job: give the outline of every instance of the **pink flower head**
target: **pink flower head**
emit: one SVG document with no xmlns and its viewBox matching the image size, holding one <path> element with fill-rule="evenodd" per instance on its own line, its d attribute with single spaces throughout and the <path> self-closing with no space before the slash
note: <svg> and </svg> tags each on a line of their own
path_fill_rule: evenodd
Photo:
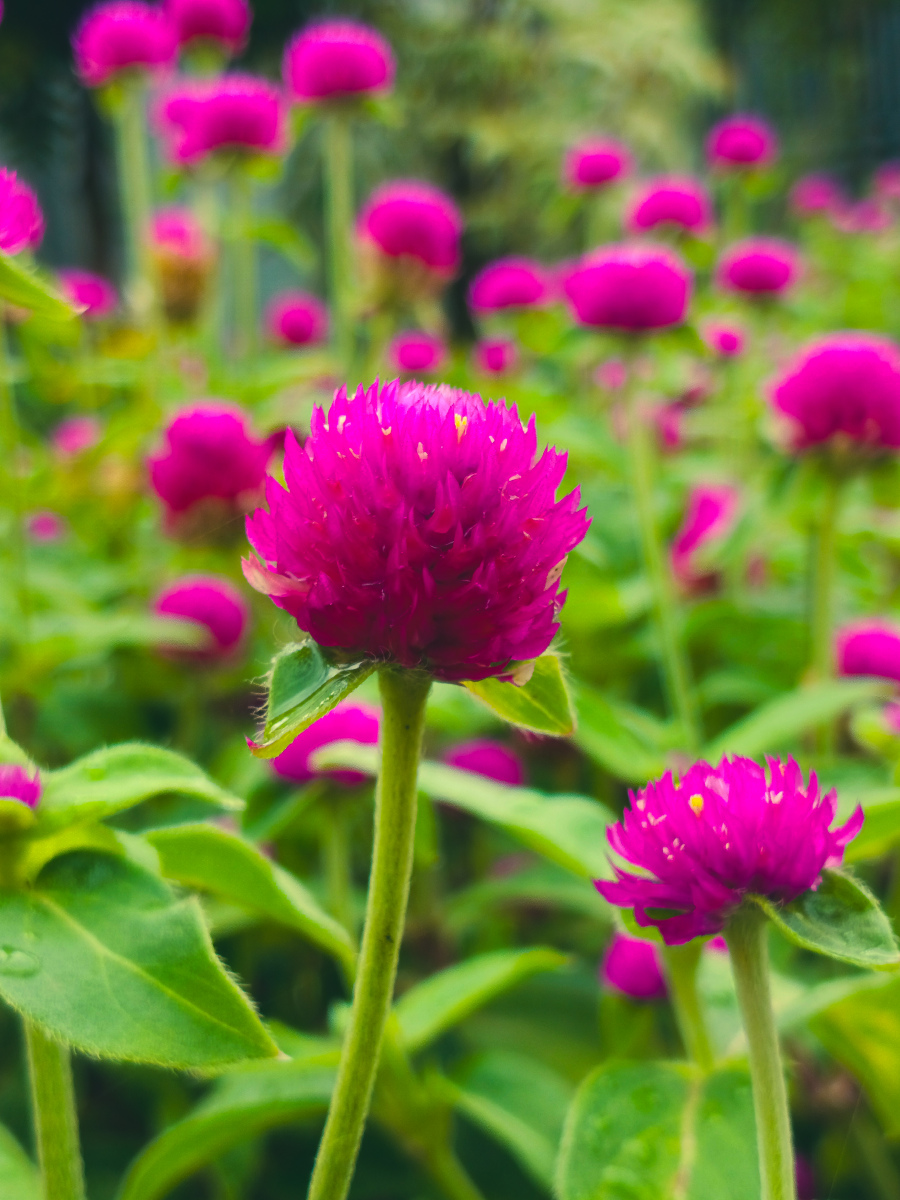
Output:
<svg viewBox="0 0 900 1200">
<path fill-rule="evenodd" d="M 722 256 L 717 267 L 717 278 L 720 285 L 729 290 L 759 296 L 773 296 L 784 292 L 798 277 L 800 269 L 800 258 L 795 246 L 779 239 L 759 237 L 746 239 L 733 245 Z"/>
<path fill-rule="evenodd" d="M 892 226 L 892 214 L 879 200 L 869 198 L 852 203 L 844 203 L 836 206 L 830 211 L 834 226 L 842 232 L 849 233 L 880 233 Z"/>
<path fill-rule="evenodd" d="M 352 770 L 315 771 L 310 762 L 312 755 L 323 747 L 339 741 L 352 741 L 364 745 L 376 745 L 379 737 L 380 710 L 370 705 L 344 700 L 298 735 L 283 752 L 269 762 L 277 774 L 296 783 L 306 783 L 320 773 L 345 786 L 354 786 L 364 783 L 368 777 L 363 774 Z"/>
<path fill-rule="evenodd" d="M 711 321 L 705 325 L 703 332 L 704 342 L 711 351 L 720 358 L 731 358 L 741 356 L 745 347 L 745 333 L 742 328 L 734 324 L 715 321 Z"/>
<path fill-rule="evenodd" d="M 37 807 L 42 793 L 42 785 L 37 770 L 31 776 L 26 768 L 18 764 L 0 764 L 0 799 L 13 799 L 21 802 L 33 810 Z"/>
<path fill-rule="evenodd" d="M 449 276 L 456 272 L 460 261 L 460 242 L 463 226 L 462 217 L 451 198 L 431 185 L 412 180 L 402 180 L 383 185 L 373 193 L 360 215 L 358 228 L 361 237 L 376 246 L 381 253 L 390 258 L 409 257 L 418 260 L 432 270 Z"/>
<path fill-rule="evenodd" d="M 835 655 L 839 674 L 843 676 L 873 676 L 900 682 L 900 627 L 889 621 L 877 619 L 863 619 L 846 625 L 838 632 L 835 641 Z"/>
<path fill-rule="evenodd" d="M 505 745 L 490 739 L 476 739 L 455 745 L 442 756 L 446 763 L 460 770 L 472 772 L 511 787 L 522 787 L 525 782 L 525 770 L 521 760 L 517 754 Z"/>
<path fill-rule="evenodd" d="M 59 541 L 65 536 L 67 529 L 65 521 L 56 513 L 48 509 L 41 509 L 29 515 L 26 524 L 27 533 L 33 541 L 41 543 L 51 543 Z"/>
<path fill-rule="evenodd" d="M 159 595 L 154 604 L 155 614 L 192 621 L 205 627 L 209 634 L 209 645 L 203 649 L 187 651 L 179 648 L 175 653 L 180 657 L 209 661 L 228 657 L 237 649 L 246 631 L 250 616 L 249 608 L 243 596 L 226 578 L 210 575 L 187 575 L 178 580 Z"/>
<path fill-rule="evenodd" d="M 433 373 L 439 370 L 445 363 L 448 353 L 446 344 L 441 337 L 422 331 L 404 331 L 397 335 L 390 344 L 388 351 L 388 357 L 395 370 L 406 373 Z"/>
<path fill-rule="evenodd" d="M 294 36 L 286 47 L 283 64 L 283 77 L 289 94 L 300 101 L 312 102 L 333 100 L 389 91 L 394 81 L 395 63 L 390 45 L 374 28 L 351 20 L 340 19 L 314 23 Z"/>
<path fill-rule="evenodd" d="M 829 174 L 815 173 L 803 177 L 795 183 L 790 192 L 790 205 L 794 212 L 801 216 L 806 216 L 833 211 L 845 202 L 841 186 Z"/>
<path fill-rule="evenodd" d="M 9 255 L 14 255 L 26 249 L 31 250 L 38 248 L 43 237 L 45 226 L 43 214 L 34 191 L 25 183 L 19 180 L 15 171 L 0 167 L 0 250 Z"/>
<path fill-rule="evenodd" d="M 266 80 L 251 75 L 234 73 L 210 80 L 191 81 L 168 93 L 157 114 L 158 129 L 167 143 L 167 151 L 172 161 L 187 165 L 194 164 L 216 152 L 277 155 L 286 148 L 286 114 L 280 90 Z"/>
<path fill-rule="evenodd" d="M 681 447 L 684 440 L 683 424 L 684 420 L 684 406 L 678 401 L 657 406 L 653 412 L 653 416 L 660 445 L 665 450 L 672 451 Z"/>
<path fill-rule="evenodd" d="M 55 452 L 62 458 L 73 458 L 96 445 L 100 438 L 102 429 L 99 419 L 92 415 L 80 415 L 64 419 L 55 428 L 51 437 L 51 443 Z"/>
<path fill-rule="evenodd" d="M 661 954 L 654 943 L 622 933 L 616 932 L 605 952 L 601 967 L 601 979 L 607 987 L 632 999 L 644 1001 L 660 999 L 666 995 L 666 982 L 663 974 Z"/>
<path fill-rule="evenodd" d="M 643 927 L 656 925 L 668 945 L 684 943 L 696 937 L 720 933 L 748 893 L 787 903 L 819 885 L 822 869 L 840 866 L 845 848 L 863 825 L 863 811 L 859 806 L 845 825 L 830 830 L 838 806 L 835 790 L 822 796 L 814 772 L 805 786 L 802 772 L 794 760 L 767 759 L 767 770 L 750 759 L 735 756 L 714 767 L 703 761 L 693 764 L 676 783 L 671 772 L 630 796 L 630 806 L 607 834 L 611 849 L 642 873 L 635 874 L 615 865 L 615 882 L 597 881 L 595 886 L 609 903 L 634 909 L 635 920 Z"/>
<path fill-rule="evenodd" d="M 692 280 L 690 271 L 680 257 L 668 248 L 644 244 L 623 244 L 602 248 L 585 257 L 564 279 L 563 288 L 577 319 L 581 324 L 635 332 L 662 328 L 678 324 L 684 319 L 691 292 Z"/>
<path fill-rule="evenodd" d="M 213 251 L 211 242 L 197 219 L 189 209 L 174 206 L 158 210 L 151 220 L 150 239 L 154 249 L 176 257 L 193 260 L 207 260 Z"/>
<path fill-rule="evenodd" d="M 712 205 L 706 189 L 697 179 L 671 176 L 654 179 L 643 185 L 633 198 L 626 217 L 626 226 L 633 233 L 645 232 L 660 226 L 675 226 L 697 235 L 708 229 L 712 222 Z"/>
<path fill-rule="evenodd" d="M 776 157 L 778 149 L 777 137 L 772 127 L 766 122 L 755 116 L 744 114 L 734 114 L 718 123 L 709 133 L 706 144 L 707 159 L 712 166 L 721 168 L 761 166 L 770 164 Z"/>
<path fill-rule="evenodd" d="M 773 407 L 792 423 L 794 449 L 805 449 L 837 438 L 877 449 L 900 450 L 900 346 L 885 338 L 865 333 L 837 333 L 820 339 L 805 348 L 771 385 L 770 396 Z"/>
<path fill-rule="evenodd" d="M 292 616 L 319 644 L 411 668 L 424 668 L 443 681 L 476 680 L 503 674 L 513 662 L 532 660 L 546 650 L 558 627 L 557 615 L 565 598 L 558 584 L 566 554 L 583 539 L 589 524 L 576 490 L 557 502 L 555 496 L 565 472 L 566 456 L 548 448 L 539 457 L 534 417 L 524 428 L 515 410 L 445 386 L 376 383 L 350 397 L 342 387 L 327 412 L 315 408 L 304 447 L 288 432 L 285 445 L 285 488 L 270 478 L 265 488 L 269 511 L 259 510 L 247 520 L 248 537 L 259 556 L 244 560 L 246 579 Z"/>
<path fill-rule="evenodd" d="M 169 511 L 175 514 L 183 513 L 200 501 L 213 498 L 240 505 L 242 497 L 254 497 L 262 486 L 271 452 L 270 441 L 255 438 L 245 415 L 239 407 L 218 401 L 207 401 L 178 412 L 165 431 L 164 450 L 148 459 L 152 486 Z"/>
<path fill-rule="evenodd" d="M 632 165 L 628 149 L 620 143 L 611 139 L 587 139 L 572 147 L 567 153 L 564 165 L 564 177 L 569 186 L 576 190 L 600 188 L 629 173 Z"/>
<path fill-rule="evenodd" d="M 165 0 L 164 6 L 166 14 L 176 33 L 178 43 L 183 46 L 195 42 L 209 42 L 219 46 L 230 54 L 236 53 L 244 47 L 252 18 L 252 14 L 247 0 Z"/>
<path fill-rule="evenodd" d="M 272 337 L 283 344 L 298 346 L 317 344 L 324 340 L 328 331 L 328 311 L 317 297 L 303 291 L 286 291 L 273 298 L 267 310 L 266 323 Z"/>
<path fill-rule="evenodd" d="M 475 351 L 476 361 L 479 368 L 487 374 L 504 374 L 514 369 L 518 360 L 518 349 L 514 340 L 506 338 L 482 339 L 476 344 Z"/>
<path fill-rule="evenodd" d="M 621 358 L 611 358 L 598 365 L 594 373 L 594 382 L 600 387 L 612 392 L 620 391 L 628 381 L 628 369 L 626 363 Z"/>
<path fill-rule="evenodd" d="M 900 162 L 893 161 L 881 165 L 876 171 L 873 178 L 873 193 L 878 200 L 890 203 L 900 200 Z"/>
<path fill-rule="evenodd" d="M 59 273 L 63 294 L 72 306 L 79 309 L 83 318 L 89 321 L 100 320 L 108 316 L 115 310 L 118 300 L 116 290 L 110 282 L 101 276 L 91 272 L 74 269 L 67 269 Z"/>
<path fill-rule="evenodd" d="M 510 257 L 492 262 L 476 275 L 469 289 L 469 304 L 477 312 L 485 312 L 517 307 L 527 307 L 539 304 L 548 298 L 549 290 L 548 283 L 544 272 L 539 264 L 526 258 Z"/>
<path fill-rule="evenodd" d="M 673 573 L 682 585 L 689 587 L 702 581 L 704 573 L 699 570 L 694 560 L 697 553 L 710 543 L 726 534 L 734 524 L 738 509 L 739 495 L 736 489 L 727 485 L 721 486 L 700 485 L 693 488 L 690 494 L 687 510 L 683 523 L 672 544 L 671 555 Z"/>
<path fill-rule="evenodd" d="M 121 72 L 133 69 L 154 70 L 168 66 L 174 61 L 177 51 L 177 34 L 165 12 L 157 6 L 132 0 L 110 0 L 94 7 L 85 14 L 73 35 L 72 44 L 77 70 L 83 81 L 91 87 L 101 86 Z"/>
</svg>

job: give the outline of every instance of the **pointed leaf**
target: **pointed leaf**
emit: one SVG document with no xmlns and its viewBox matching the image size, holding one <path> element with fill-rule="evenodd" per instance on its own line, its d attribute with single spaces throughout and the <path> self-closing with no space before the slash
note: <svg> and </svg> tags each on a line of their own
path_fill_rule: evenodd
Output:
<svg viewBox="0 0 900 1200">
<path fill-rule="evenodd" d="M 5 1200 L 42 1200 L 43 1194 L 40 1177 L 36 1167 L 14 1137 L 5 1126 L 0 1125 L 0 1196 Z"/>
<path fill-rule="evenodd" d="M 195 899 L 177 899 L 164 882 L 126 859 L 81 850 L 51 862 L 29 892 L 0 892 L 0 994 L 11 1006 L 43 1025 L 51 1033 L 88 1054 L 190 1069 L 208 1069 L 243 1060 L 274 1055 L 278 1052 L 247 1000 L 216 957 Z"/>
<path fill-rule="evenodd" d="M 465 682 L 464 686 L 507 722 L 530 731 L 558 736 L 570 736 L 575 730 L 575 715 L 558 656 L 547 654 L 535 660 L 533 674 L 528 682 L 521 686 L 494 678 L 473 682 Z"/>
<path fill-rule="evenodd" d="M 0 251 L 0 298 L 11 304 L 29 309 L 35 314 L 55 320 L 67 322 L 75 319 L 77 313 L 63 298 L 53 285 L 36 271 L 24 265 L 16 258 Z"/>
<path fill-rule="evenodd" d="M 845 850 L 844 862 L 850 864 L 883 855 L 900 840 L 900 788 L 891 787 L 853 794 L 854 801 L 861 804 L 865 813 L 864 826 Z"/>
<path fill-rule="evenodd" d="M 579 700 L 579 724 L 575 740 L 588 756 L 597 762 L 618 779 L 642 785 L 662 774 L 666 766 L 664 756 L 641 742 L 634 732 L 621 722 L 612 706 L 595 693 Z"/>
</svg>

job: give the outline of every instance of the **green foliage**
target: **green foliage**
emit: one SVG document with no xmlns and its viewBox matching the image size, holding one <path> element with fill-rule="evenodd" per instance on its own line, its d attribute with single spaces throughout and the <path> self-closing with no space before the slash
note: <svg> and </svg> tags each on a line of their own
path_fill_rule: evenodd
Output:
<svg viewBox="0 0 900 1200">
<path fill-rule="evenodd" d="M 529 731 L 557 736 L 567 736 L 574 732 L 575 716 L 558 656 L 550 654 L 538 658 L 533 665 L 533 673 L 523 685 L 491 678 L 476 682 L 468 682 L 464 685 L 505 721 Z"/>
<path fill-rule="evenodd" d="M 5 1200 L 41 1200 L 42 1189 L 38 1171 L 14 1137 L 4 1126 L 0 1126 L 0 1192 Z"/>
<path fill-rule="evenodd" d="M 0 251 L 0 296 L 6 302 L 29 310 L 36 316 L 58 322 L 73 322 L 77 314 L 62 297 L 52 282 L 35 270 L 22 265 L 16 258 Z"/>
</svg>

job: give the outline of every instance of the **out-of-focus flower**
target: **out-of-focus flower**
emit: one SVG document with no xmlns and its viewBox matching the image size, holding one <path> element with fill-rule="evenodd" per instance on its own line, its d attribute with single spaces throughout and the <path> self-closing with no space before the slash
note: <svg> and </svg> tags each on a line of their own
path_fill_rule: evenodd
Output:
<svg viewBox="0 0 900 1200">
<path fill-rule="evenodd" d="M 481 339 L 475 346 L 475 356 L 478 367 L 483 371 L 489 374 L 504 374 L 514 369 L 518 362 L 518 348 L 514 340 L 506 338 Z"/>
<path fill-rule="evenodd" d="M 33 810 L 38 806 L 43 788 L 37 770 L 32 775 L 24 766 L 17 764 L 0 764 L 0 799 L 10 799 L 19 801 Z"/>
<path fill-rule="evenodd" d="M 253 14 L 246 0 L 165 0 L 164 9 L 175 31 L 179 44 L 185 46 L 195 43 L 210 43 L 230 54 L 235 54 L 244 48 Z"/>
<path fill-rule="evenodd" d="M 191 660 L 216 661 L 232 656 L 241 643 L 249 623 L 250 611 L 245 599 L 229 580 L 217 575 L 185 575 L 163 591 L 156 599 L 153 607 L 157 615 L 192 621 L 205 627 L 209 635 L 209 645 L 199 649 L 187 650 L 181 647 L 161 646 L 168 653 Z"/>
<path fill-rule="evenodd" d="M 441 680 L 455 681 L 501 676 L 515 663 L 533 659 L 545 651 L 557 629 L 557 616 L 564 598 L 558 584 L 566 555 L 584 537 L 589 524 L 576 490 L 557 502 L 555 495 L 565 471 L 566 456 L 548 448 L 538 457 L 535 419 L 524 428 L 516 411 L 448 387 L 395 383 L 358 390 L 352 398 L 341 388 L 328 411 L 314 409 L 310 435 L 302 449 L 290 432 L 285 440 L 285 488 L 269 478 L 266 490 L 269 511 L 259 510 L 247 521 L 248 538 L 259 555 L 244 561 L 247 580 L 289 613 L 320 645 L 340 647 L 349 653 L 426 670 Z"/>
<path fill-rule="evenodd" d="M 26 249 L 31 250 L 38 248 L 43 237 L 45 226 L 43 214 L 34 191 L 17 177 L 16 171 L 0 167 L 0 250 L 9 255 L 14 255 Z"/>
<path fill-rule="evenodd" d="M 841 188 L 837 181 L 827 174 L 815 173 L 803 177 L 794 184 L 790 193 L 790 206 L 800 217 L 831 212 L 844 203 L 844 196 Z"/>
<path fill-rule="evenodd" d="M 665 450 L 672 451 L 680 448 L 684 441 L 683 432 L 684 407 L 681 403 L 677 402 L 659 405 L 653 411 L 653 417 L 661 446 Z"/>
<path fill-rule="evenodd" d="M 524 786 L 526 776 L 523 764 L 519 756 L 511 749 L 502 743 L 489 739 L 474 739 L 469 741 L 455 745 L 445 752 L 443 758 L 446 763 L 460 770 L 472 772 L 506 785 L 514 787 Z"/>
<path fill-rule="evenodd" d="M 795 1157 L 795 1171 L 797 1191 L 797 1200 L 815 1200 L 818 1193 L 815 1173 L 810 1161 L 798 1153 Z"/>
<path fill-rule="evenodd" d="M 59 541 L 64 537 L 67 531 L 66 523 L 60 515 L 48 509 L 43 509 L 31 513 L 26 520 L 26 528 L 28 535 L 33 541 L 41 543 L 51 543 Z"/>
<path fill-rule="evenodd" d="M 655 944 L 646 940 L 616 932 L 606 950 L 601 965 L 601 980 L 607 987 L 634 1000 L 647 1001 L 664 998 L 667 991 L 660 952 Z"/>
<path fill-rule="evenodd" d="M 775 410 L 790 421 L 794 449 L 803 449 L 833 441 L 839 444 L 851 443 L 874 450 L 897 450 L 900 446 L 900 347 L 890 340 L 874 335 L 853 332 L 829 335 L 806 346 L 770 386 L 770 397 Z"/>
<path fill-rule="evenodd" d="M 108 316 L 115 310 L 118 300 L 116 290 L 112 284 L 103 277 L 91 272 L 75 269 L 67 269 L 59 272 L 60 281 L 63 294 L 72 306 L 80 309 L 83 319 L 91 321 L 100 320 Z"/>
<path fill-rule="evenodd" d="M 900 162 L 893 161 L 881 165 L 876 171 L 873 178 L 873 192 L 876 199 L 888 203 L 894 203 L 900 200 Z"/>
<path fill-rule="evenodd" d="M 708 573 L 699 568 L 695 560 L 697 555 L 711 543 L 724 536 L 732 527 L 737 516 L 739 497 L 738 489 L 725 485 L 718 486 L 698 485 L 691 490 L 683 523 L 672 543 L 671 558 L 673 573 L 680 584 L 689 589 L 702 585 L 708 577 Z"/>
<path fill-rule="evenodd" d="M 96 445 L 100 438 L 102 429 L 99 419 L 92 415 L 79 415 L 64 419 L 56 426 L 51 437 L 51 443 L 56 454 L 65 459 L 75 457 Z"/>
<path fill-rule="evenodd" d="M 746 336 L 744 331 L 740 326 L 730 323 L 711 321 L 705 324 L 703 328 L 703 336 L 705 344 L 716 355 L 721 358 L 731 358 L 740 356 L 744 352 Z"/>
<path fill-rule="evenodd" d="M 883 232 L 893 224 L 891 212 L 878 200 L 869 198 L 852 203 L 844 203 L 834 206 L 830 212 L 833 225 L 842 232 L 851 233 L 876 233 Z"/>
<path fill-rule="evenodd" d="M 563 280 L 563 289 L 580 324 L 636 332 L 662 328 L 681 323 L 684 318 L 691 292 L 691 273 L 681 258 L 668 248 L 644 244 L 625 244 L 602 248 L 585 257 Z"/>
<path fill-rule="evenodd" d="M 613 358 L 607 360 L 599 365 L 594 372 L 594 381 L 601 387 L 609 391 L 615 392 L 621 390 L 628 381 L 628 368 L 624 361 L 618 358 Z"/>
<path fill-rule="evenodd" d="M 192 322 L 198 314 L 216 258 L 215 247 L 191 211 L 180 207 L 170 207 L 156 212 L 151 222 L 150 237 L 150 253 L 159 285 L 164 312 L 168 320 L 176 324 Z"/>
<path fill-rule="evenodd" d="M 283 64 L 283 76 L 289 95 L 303 102 L 318 102 L 344 99 L 389 91 L 394 81 L 395 63 L 390 45 L 375 29 L 355 21 L 341 19 L 314 23 L 294 36 L 286 47 Z"/>
<path fill-rule="evenodd" d="M 491 262 L 475 276 L 469 290 L 469 304 L 477 313 L 533 306 L 541 303 L 548 298 L 549 290 L 546 274 L 539 264 L 527 258 L 511 257 Z"/>
<path fill-rule="evenodd" d="M 709 133 L 706 144 L 707 158 L 711 166 L 722 168 L 739 167 L 756 167 L 770 164 L 777 156 L 778 142 L 774 129 L 765 121 L 749 114 L 734 114 L 719 122 Z"/>
<path fill-rule="evenodd" d="M 194 165 L 212 154 L 275 155 L 283 153 L 287 143 L 286 112 L 280 90 L 263 78 L 235 73 L 208 80 L 196 80 L 182 84 L 167 94 L 156 112 L 156 124 L 170 158 L 179 164 Z"/>
<path fill-rule="evenodd" d="M 350 770 L 331 770 L 318 772 L 313 769 L 310 760 L 315 751 L 336 742 L 350 741 L 365 745 L 376 745 L 379 737 L 380 709 L 371 705 L 345 700 L 316 721 L 305 730 L 280 754 L 269 762 L 277 774 L 296 783 L 304 783 L 321 774 L 344 786 L 355 786 L 366 782 L 367 777 L 362 773 Z"/>
<path fill-rule="evenodd" d="M 767 770 L 748 758 L 723 759 L 716 768 L 705 762 L 694 763 L 676 782 L 671 772 L 631 796 L 622 820 L 608 829 L 608 840 L 615 853 L 642 873 L 638 875 L 615 865 L 615 881 L 596 881 L 597 890 L 611 903 L 632 909 L 639 926 L 657 926 L 667 944 L 681 944 L 699 936 L 721 933 L 749 892 L 784 904 L 818 885 L 823 870 L 841 864 L 845 847 L 857 834 L 864 820 L 860 806 L 844 825 L 831 830 L 837 809 L 836 791 L 821 795 L 815 773 L 810 773 L 808 786 L 795 760 L 767 759 Z"/>
<path fill-rule="evenodd" d="M 380 254 L 390 259 L 411 258 L 445 277 L 454 275 L 460 263 L 460 242 L 463 226 L 462 217 L 452 199 L 444 193 L 428 184 L 413 180 L 400 180 L 383 185 L 374 192 L 360 214 L 358 228 L 360 237 L 375 247 Z"/>
<path fill-rule="evenodd" d="M 661 226 L 675 226 L 693 234 L 700 234 L 707 230 L 712 222 L 712 205 L 708 194 L 702 183 L 690 177 L 667 176 L 651 180 L 645 183 L 633 197 L 626 215 L 626 226 L 631 233 L 645 232 Z"/>
<path fill-rule="evenodd" d="M 155 71 L 173 64 L 177 51 L 177 37 L 175 29 L 162 8 L 133 0 L 111 0 L 95 6 L 86 13 L 77 27 L 72 39 L 76 68 L 83 81 L 90 87 L 101 86 L 123 72 L 133 70 Z"/>
<path fill-rule="evenodd" d="M 800 258 L 796 246 L 780 239 L 759 237 L 750 238 L 734 244 L 723 253 L 717 268 L 717 278 L 719 285 L 729 290 L 757 296 L 774 296 L 782 293 L 796 281 L 800 271 Z"/>
<path fill-rule="evenodd" d="M 266 324 L 270 334 L 275 340 L 287 345 L 302 346 L 320 343 L 326 338 L 328 331 L 328 312 L 322 302 L 312 294 L 293 290 L 277 294 L 270 303 L 266 315 Z"/>
<path fill-rule="evenodd" d="M 588 138 L 572 147 L 566 155 L 564 165 L 564 176 L 566 184 L 577 190 L 601 188 L 628 174 L 632 165 L 630 153 L 624 145 L 612 139 Z"/>
<path fill-rule="evenodd" d="M 400 332 L 392 341 L 388 349 L 388 358 L 394 369 L 404 373 L 433 373 L 439 370 L 447 360 L 448 354 L 447 345 L 441 337 L 418 330 Z"/>
<path fill-rule="evenodd" d="M 884 678 L 900 683 L 900 627 L 888 620 L 872 618 L 851 622 L 839 630 L 835 639 L 835 656 L 839 674 L 843 676 L 870 676 Z"/>
</svg>

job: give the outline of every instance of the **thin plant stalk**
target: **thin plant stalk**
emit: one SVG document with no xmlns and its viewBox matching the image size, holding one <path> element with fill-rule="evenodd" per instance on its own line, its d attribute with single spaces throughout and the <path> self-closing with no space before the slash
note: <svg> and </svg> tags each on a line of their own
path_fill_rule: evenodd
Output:
<svg viewBox="0 0 900 1200">
<path fill-rule="evenodd" d="M 763 914 L 748 906 L 737 913 L 726 932 L 738 999 L 748 1044 L 757 1134 L 762 1200 L 796 1200 L 796 1185 L 788 1098 L 770 991 L 767 921 Z"/>
<path fill-rule="evenodd" d="M 44 1200 L 86 1200 L 69 1048 L 52 1039 L 37 1025 L 26 1018 L 24 1022 L 36 1144 L 43 1189 Z"/>
<path fill-rule="evenodd" d="M 248 172 L 237 165 L 232 172 L 230 179 L 232 218 L 231 238 L 232 256 L 232 283 L 234 294 L 235 344 L 238 358 L 242 359 L 254 354 L 257 341 L 258 300 L 256 251 L 253 233 L 253 182 Z"/>
<path fill-rule="evenodd" d="M 702 955 L 702 943 L 696 940 L 682 946 L 666 946 L 663 950 L 663 958 L 673 1007 L 682 1040 L 689 1057 L 704 1071 L 711 1070 L 714 1064 L 714 1056 L 706 1021 L 697 986 L 697 975 Z"/>
<path fill-rule="evenodd" d="M 386 668 L 378 674 L 383 710 L 381 734 L 381 767 L 376 791 L 375 836 L 364 931 L 350 1019 L 343 1046 L 337 1080 L 310 1185 L 308 1200 L 345 1200 L 351 1182 L 371 1098 L 392 997 L 412 871 L 417 799 L 416 782 L 430 678 L 423 674 Z"/>
<path fill-rule="evenodd" d="M 342 799 L 332 796 L 326 801 L 327 807 L 321 841 L 321 849 L 329 911 L 349 932 L 354 933 L 348 806 Z"/>
<path fill-rule="evenodd" d="M 325 116 L 323 135 L 326 233 L 328 244 L 328 265 L 332 331 L 334 348 L 345 371 L 351 370 L 354 353 L 353 325 L 351 309 L 354 283 L 353 238 L 353 152 L 350 113 L 336 109 Z"/>
<path fill-rule="evenodd" d="M 119 190 L 122 207 L 125 241 L 126 277 L 126 297 L 134 316 L 141 322 L 147 321 L 151 315 L 153 296 L 149 275 L 149 261 L 147 239 L 153 204 L 152 180 L 146 124 L 146 89 L 143 80 L 135 78 L 123 84 L 114 113 Z"/>
<path fill-rule="evenodd" d="M 472 1181 L 452 1150 L 444 1147 L 427 1159 L 425 1166 L 430 1176 L 448 1200 L 484 1200 L 483 1195 Z"/>
<path fill-rule="evenodd" d="M 31 612 L 31 597 L 28 579 L 28 559 L 21 486 L 17 477 L 19 460 L 19 429 L 12 375 L 12 364 L 8 347 L 6 323 L 0 317 L 0 452 L 5 465 L 5 474 L 9 488 L 9 505 L 11 524 L 10 546 L 13 572 L 23 632 L 27 638 Z"/>
<path fill-rule="evenodd" d="M 811 667 L 817 680 L 829 679 L 834 672 L 833 651 L 834 589 L 836 574 L 836 552 L 837 526 L 843 489 L 841 479 L 830 474 L 826 480 L 826 492 L 815 537 L 811 572 L 810 627 Z"/>
</svg>

